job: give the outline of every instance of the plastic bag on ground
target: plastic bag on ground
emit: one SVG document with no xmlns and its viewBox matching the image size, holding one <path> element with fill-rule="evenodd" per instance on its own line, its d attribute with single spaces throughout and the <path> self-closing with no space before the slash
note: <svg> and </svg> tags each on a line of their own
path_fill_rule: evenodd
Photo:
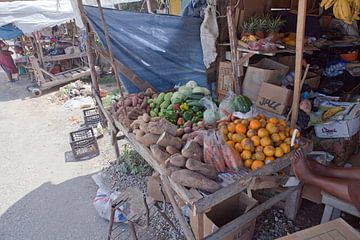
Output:
<svg viewBox="0 0 360 240">
<path fill-rule="evenodd" d="M 218 120 L 220 119 L 219 112 L 219 110 L 215 103 L 209 98 L 207 97 L 203 97 L 205 98 L 200 99 L 199 103 L 203 105 L 206 109 L 203 114 L 203 118 L 205 123 L 209 124 L 213 124 Z"/>
<path fill-rule="evenodd" d="M 234 92 L 230 91 L 229 91 L 226 96 L 222 101 L 219 106 L 220 118 L 222 119 L 227 117 L 232 114 L 235 110 L 233 103 L 233 101 L 235 97 L 236 96 Z"/>
</svg>

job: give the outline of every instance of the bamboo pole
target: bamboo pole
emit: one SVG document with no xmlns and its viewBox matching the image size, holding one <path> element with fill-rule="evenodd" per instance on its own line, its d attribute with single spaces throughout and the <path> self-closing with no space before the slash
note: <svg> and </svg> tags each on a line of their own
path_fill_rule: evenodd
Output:
<svg viewBox="0 0 360 240">
<path fill-rule="evenodd" d="M 299 0 L 297 16 L 297 21 L 296 44 L 296 51 L 295 70 L 294 91 L 292 107 L 291 124 L 292 128 L 296 127 L 297 120 L 299 111 L 299 106 L 301 86 L 302 64 L 304 44 L 305 26 L 306 16 L 307 0 Z"/>
<path fill-rule="evenodd" d="M 112 66 L 114 70 L 116 82 L 121 96 L 122 105 L 125 106 L 124 101 L 124 96 L 122 88 L 122 86 L 119 75 L 119 71 L 116 62 L 115 62 L 112 50 L 112 46 L 109 35 L 107 26 L 105 21 L 103 9 L 101 5 L 101 1 L 99 0 L 97 0 L 97 2 L 101 19 L 104 31 L 107 44 L 108 51 L 110 56 Z M 124 112 L 126 118 L 127 116 L 126 107 L 124 107 Z"/>
</svg>

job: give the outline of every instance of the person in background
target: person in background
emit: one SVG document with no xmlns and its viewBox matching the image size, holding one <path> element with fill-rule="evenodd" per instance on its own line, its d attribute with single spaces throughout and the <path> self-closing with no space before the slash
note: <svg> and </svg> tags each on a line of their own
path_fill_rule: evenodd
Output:
<svg viewBox="0 0 360 240">
<path fill-rule="evenodd" d="M 10 81 L 14 82 L 12 75 L 18 73 L 18 70 L 11 55 L 13 54 L 12 52 L 8 50 L 8 47 L 6 43 L 0 40 L 0 65 L 3 69 L 7 75 Z"/>
</svg>

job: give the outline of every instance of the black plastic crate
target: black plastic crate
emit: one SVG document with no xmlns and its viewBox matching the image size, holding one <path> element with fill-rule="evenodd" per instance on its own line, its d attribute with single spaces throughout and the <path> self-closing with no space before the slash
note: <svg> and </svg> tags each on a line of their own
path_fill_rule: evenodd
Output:
<svg viewBox="0 0 360 240">
<path fill-rule="evenodd" d="M 99 155 L 99 149 L 95 135 L 92 128 L 88 127 L 83 129 L 76 131 L 70 133 L 70 145 L 75 159 L 82 159 L 84 158 L 88 159 Z"/>
<path fill-rule="evenodd" d="M 104 127 L 105 120 L 101 113 L 102 112 L 99 112 L 98 108 L 90 108 L 83 110 L 83 111 L 85 126 L 89 127 L 93 127 L 94 128 L 98 126 L 98 122 L 99 123 Z"/>
</svg>

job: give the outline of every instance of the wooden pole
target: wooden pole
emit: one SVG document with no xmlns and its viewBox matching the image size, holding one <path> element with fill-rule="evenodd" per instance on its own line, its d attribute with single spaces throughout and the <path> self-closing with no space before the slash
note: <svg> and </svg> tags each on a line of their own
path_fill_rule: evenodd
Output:
<svg viewBox="0 0 360 240">
<path fill-rule="evenodd" d="M 303 52 L 304 46 L 305 24 L 306 18 L 307 0 L 299 0 L 297 16 L 297 21 L 296 44 L 296 52 L 295 69 L 294 92 L 293 97 L 291 121 L 291 126 L 292 128 L 296 127 L 297 120 L 299 111 L 299 104 L 301 91 L 300 87 L 301 83 L 302 67 Z"/>
<path fill-rule="evenodd" d="M 82 0 L 78 0 L 78 6 L 83 23 L 86 29 L 87 34 L 86 41 L 86 51 L 87 53 L 90 70 L 92 83 L 92 86 L 97 95 L 100 96 L 98 80 L 97 79 L 97 74 L 95 68 L 95 53 L 92 49 L 91 47 L 95 42 L 93 33 L 91 33 L 91 28 L 84 13 L 84 9 L 83 5 Z"/>
<path fill-rule="evenodd" d="M 101 19 L 104 31 L 107 44 L 107 46 L 111 61 L 113 69 L 114 69 L 115 77 L 117 84 L 121 97 L 121 99 L 123 106 L 125 106 L 124 101 L 124 96 L 122 88 L 122 85 L 120 80 L 118 68 L 116 62 L 115 62 L 112 50 L 112 46 L 109 35 L 107 26 L 105 21 L 103 9 L 101 5 L 101 1 L 99 0 L 97 0 L 97 2 Z M 126 109 L 125 107 L 123 108 L 124 110 L 125 116 L 127 117 Z"/>
</svg>

